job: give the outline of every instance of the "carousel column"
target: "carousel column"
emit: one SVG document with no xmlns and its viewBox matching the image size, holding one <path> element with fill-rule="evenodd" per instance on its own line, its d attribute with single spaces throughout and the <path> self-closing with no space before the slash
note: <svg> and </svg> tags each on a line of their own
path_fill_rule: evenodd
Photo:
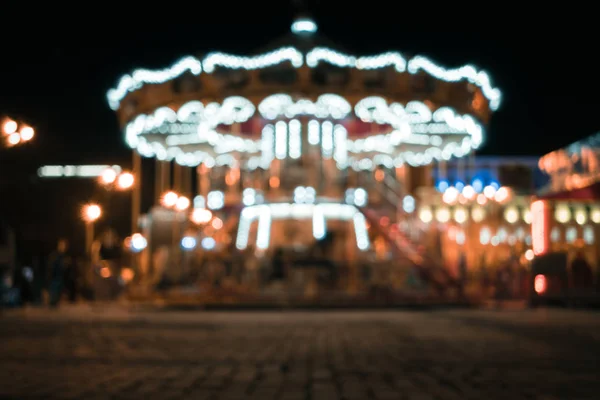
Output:
<svg viewBox="0 0 600 400">
<path fill-rule="evenodd" d="M 182 187 L 182 167 L 175 160 L 173 163 L 173 190 L 178 193 L 181 193 Z"/>
<path fill-rule="evenodd" d="M 323 121 L 321 129 L 321 163 L 320 161 L 321 169 L 321 191 L 329 192 L 333 179 L 331 168 L 333 153 L 333 132 L 334 130 L 332 121 Z"/>
<path fill-rule="evenodd" d="M 132 168 L 133 174 L 135 178 L 132 193 L 132 213 L 131 230 L 132 234 L 138 232 L 138 225 L 140 216 L 141 200 L 141 189 L 142 173 L 141 156 L 135 150 L 133 153 L 132 166 L 134 167 Z"/>
<path fill-rule="evenodd" d="M 314 188 L 318 191 L 320 191 L 320 175 L 321 171 L 320 168 L 321 163 L 320 154 L 320 131 L 321 131 L 319 122 L 315 120 L 311 120 L 307 122 L 307 128 L 305 138 L 307 144 L 305 148 L 307 149 L 304 153 L 303 157 L 306 161 L 304 164 L 309 175 L 308 178 L 308 185 Z"/>
</svg>

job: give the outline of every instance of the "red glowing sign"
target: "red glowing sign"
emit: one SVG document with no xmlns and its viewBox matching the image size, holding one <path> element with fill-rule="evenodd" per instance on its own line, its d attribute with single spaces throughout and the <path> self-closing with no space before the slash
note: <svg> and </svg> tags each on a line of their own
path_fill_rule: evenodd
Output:
<svg viewBox="0 0 600 400">
<path fill-rule="evenodd" d="M 540 274 L 541 275 L 536 275 L 534 279 L 534 289 L 537 294 L 542 294 L 546 291 L 547 287 L 547 284 L 545 276 Z"/>
<path fill-rule="evenodd" d="M 548 225 L 548 212 L 546 202 L 542 200 L 537 200 L 531 204 L 531 212 L 532 244 L 532 248 L 535 255 L 540 255 L 546 252 L 548 248 L 548 237 L 547 233 L 549 228 Z"/>
</svg>

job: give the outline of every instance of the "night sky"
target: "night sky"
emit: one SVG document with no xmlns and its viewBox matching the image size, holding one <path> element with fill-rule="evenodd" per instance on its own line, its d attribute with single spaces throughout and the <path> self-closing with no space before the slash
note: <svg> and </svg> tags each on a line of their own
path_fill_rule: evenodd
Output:
<svg viewBox="0 0 600 400">
<path fill-rule="evenodd" d="M 237 54 L 250 54 L 289 32 L 295 10 L 289 1 L 257 2 L 222 2 L 197 4 L 197 8 L 179 9 L 183 4 L 161 7 L 127 7 L 80 10 L 51 8 L 27 14 L 23 23 L 18 22 L 24 12 L 7 5 L 4 14 L 15 16 L 14 27 L 5 22 L 0 29 L 3 35 L 0 83 L 0 112 L 29 121 L 37 130 L 37 139 L 28 146 L 0 153 L 0 176 L 14 163 L 31 172 L 44 164 L 66 164 L 119 163 L 128 167 L 130 156 L 118 127 L 116 117 L 106 104 L 106 91 L 115 86 L 120 76 L 137 68 L 164 68 L 187 54 L 202 54 L 216 50 Z M 470 63 L 489 73 L 495 86 L 503 91 L 503 103 L 491 120 L 482 154 L 508 154 L 539 155 L 599 131 L 600 85 L 599 70 L 592 44 L 598 36 L 591 19 L 594 14 L 581 9 L 572 12 L 565 9 L 524 10 L 509 8 L 485 10 L 482 2 L 475 8 L 459 4 L 436 15 L 432 3 L 413 10 L 407 2 L 369 0 L 356 9 L 341 1 L 319 1 L 307 2 L 321 34 L 358 55 L 375 54 L 395 49 L 408 56 L 422 54 L 447 67 L 455 67 Z"/>
</svg>

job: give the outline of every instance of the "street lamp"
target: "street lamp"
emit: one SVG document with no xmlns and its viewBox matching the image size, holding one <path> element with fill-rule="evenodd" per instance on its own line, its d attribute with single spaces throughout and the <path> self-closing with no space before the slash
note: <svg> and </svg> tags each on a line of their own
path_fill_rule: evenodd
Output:
<svg viewBox="0 0 600 400">
<path fill-rule="evenodd" d="M 82 218 L 86 224 L 86 234 L 85 238 L 86 246 L 86 252 L 90 252 L 91 250 L 94 234 L 94 223 L 100 218 L 102 214 L 102 210 L 99 205 L 92 203 L 82 206 Z"/>
<path fill-rule="evenodd" d="M 135 182 L 135 178 L 133 174 L 129 172 L 119 172 L 113 168 L 106 168 L 99 177 L 100 184 L 104 186 L 108 190 L 114 189 L 121 190 L 129 190 L 134 186 Z"/>
<path fill-rule="evenodd" d="M 14 120 L 9 118 L 5 118 L 2 122 L 1 127 L 1 133 L 2 139 L 1 144 L 2 146 L 11 147 L 28 142 L 35 136 L 35 132 L 33 128 L 25 124 L 21 124 Z"/>
</svg>

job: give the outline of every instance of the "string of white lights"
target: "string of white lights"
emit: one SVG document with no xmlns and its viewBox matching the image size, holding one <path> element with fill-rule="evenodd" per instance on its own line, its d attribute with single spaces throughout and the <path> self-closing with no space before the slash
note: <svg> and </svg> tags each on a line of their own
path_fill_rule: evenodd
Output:
<svg viewBox="0 0 600 400">
<path fill-rule="evenodd" d="M 422 56 L 417 56 L 408 61 L 398 52 L 387 52 L 379 55 L 359 57 L 347 55 L 331 49 L 320 47 L 315 48 L 307 52 L 305 56 L 298 50 L 292 47 L 284 47 L 258 56 L 238 56 L 218 52 L 209 54 L 201 61 L 194 57 L 185 57 L 174 64 L 169 68 L 161 70 L 152 70 L 140 69 L 122 77 L 115 88 L 109 90 L 107 94 L 108 103 L 113 110 L 117 110 L 121 102 L 128 93 L 139 89 L 146 84 L 158 84 L 172 80 L 187 72 L 198 75 L 204 70 L 205 73 L 212 73 L 216 67 L 251 70 L 264 68 L 286 62 L 290 62 L 294 68 L 300 68 L 305 62 L 309 67 L 314 68 L 322 61 L 340 67 L 356 68 L 360 70 L 378 69 L 393 66 L 397 72 L 407 72 L 414 74 L 423 71 L 435 78 L 443 81 L 454 82 L 465 80 L 480 88 L 484 96 L 488 99 L 491 110 L 495 110 L 499 107 L 501 100 L 501 93 L 499 89 L 492 86 L 489 75 L 483 71 L 478 71 L 472 64 L 453 69 L 447 69 Z"/>
<path fill-rule="evenodd" d="M 353 139 L 343 125 L 325 121 L 311 120 L 308 125 L 308 141 L 310 145 L 321 145 L 325 158 L 334 157 L 340 169 L 350 165 L 356 169 L 372 169 L 378 165 L 397 166 L 407 163 L 414 166 L 427 164 L 434 160 L 447 160 L 453 157 L 461 157 L 480 146 L 483 140 L 483 127 L 471 116 L 458 114 L 451 108 L 443 107 L 433 112 L 423 102 L 413 101 L 404 105 L 397 103 L 388 104 L 382 97 L 371 96 L 358 101 L 354 108 L 355 115 L 365 122 L 391 126 L 391 132 L 373 135 L 365 138 Z M 214 102 L 206 105 L 198 101 L 187 102 L 176 111 L 168 107 L 162 107 L 149 115 L 140 115 L 125 127 L 126 143 L 146 157 L 156 157 L 161 160 L 175 160 L 182 165 L 195 166 L 202 162 L 216 163 L 216 158 L 233 153 L 245 153 L 257 156 L 249 160 L 249 167 L 254 168 L 261 166 L 267 169 L 274 157 L 281 159 L 288 157 L 300 158 L 302 150 L 300 140 L 301 125 L 296 119 L 287 123 L 282 120 L 264 126 L 261 139 L 248 139 L 236 134 L 216 132 L 218 126 L 246 122 L 256 115 L 256 109 L 249 99 L 238 96 L 225 98 L 222 105 Z M 323 95 L 315 102 L 298 100 L 293 102 L 289 95 L 280 94 L 269 97 L 259 104 L 258 111 L 266 119 L 282 118 L 286 119 L 307 114 L 319 118 L 346 117 L 352 110 L 350 104 L 334 95 Z"/>
</svg>

